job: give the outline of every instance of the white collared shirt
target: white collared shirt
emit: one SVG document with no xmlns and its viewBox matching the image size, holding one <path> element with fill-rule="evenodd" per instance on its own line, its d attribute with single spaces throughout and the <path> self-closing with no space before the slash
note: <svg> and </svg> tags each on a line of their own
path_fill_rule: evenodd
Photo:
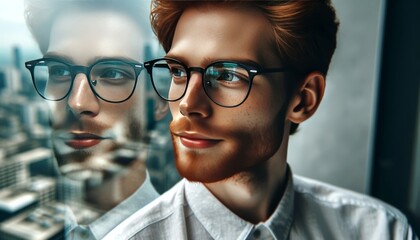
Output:
<svg viewBox="0 0 420 240">
<path fill-rule="evenodd" d="M 237 239 L 355 239 L 359 240 L 386 239 L 418 239 L 413 232 L 406 219 L 398 210 L 380 201 L 364 195 L 298 176 L 293 176 L 290 171 L 286 189 L 276 209 L 268 220 L 255 225 L 240 218 L 223 205 L 203 184 L 190 182 L 184 179 L 167 192 L 147 206 L 131 216 L 109 233 L 104 239 L 224 239 L 228 240 Z"/>
<path fill-rule="evenodd" d="M 65 233 L 65 239 L 77 240 L 88 239 L 101 239 L 121 222 L 132 214 L 157 198 L 159 194 L 152 185 L 148 172 L 146 170 L 146 178 L 142 185 L 129 197 L 112 209 L 97 219 L 87 226 L 79 225 L 77 223 L 74 216 L 72 218 L 72 212 L 68 213 L 66 221 L 67 221 Z"/>
</svg>

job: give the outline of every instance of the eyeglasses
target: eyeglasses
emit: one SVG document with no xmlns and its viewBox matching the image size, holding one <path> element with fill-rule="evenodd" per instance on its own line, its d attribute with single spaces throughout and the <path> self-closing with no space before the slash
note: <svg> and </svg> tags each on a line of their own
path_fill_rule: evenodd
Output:
<svg viewBox="0 0 420 240">
<path fill-rule="evenodd" d="M 144 66 L 147 70 L 151 78 L 153 87 L 160 97 L 167 101 L 178 101 L 185 95 L 191 75 L 191 72 L 195 71 L 202 74 L 202 84 L 205 92 L 210 99 L 216 104 L 220 106 L 229 108 L 238 106 L 246 100 L 250 91 L 254 77 L 257 75 L 265 73 L 283 72 L 287 70 L 283 68 L 262 68 L 254 66 L 250 66 L 234 61 L 220 61 L 214 62 L 204 68 L 196 67 L 188 67 L 178 60 L 169 58 L 161 58 L 146 62 L 145 61 Z"/>
<path fill-rule="evenodd" d="M 67 97 L 71 91 L 75 77 L 78 73 L 82 73 L 87 76 L 87 80 L 91 89 L 96 96 L 105 101 L 112 103 L 120 103 L 125 101 L 131 97 L 135 89 L 137 82 L 137 78 L 143 69 L 143 65 L 139 63 L 126 61 L 115 59 L 104 59 L 96 62 L 89 67 L 70 64 L 61 60 L 53 58 L 42 58 L 35 60 L 29 61 L 25 63 L 26 68 L 30 71 L 35 88 L 39 95 L 45 99 L 53 101 L 58 101 Z"/>
</svg>

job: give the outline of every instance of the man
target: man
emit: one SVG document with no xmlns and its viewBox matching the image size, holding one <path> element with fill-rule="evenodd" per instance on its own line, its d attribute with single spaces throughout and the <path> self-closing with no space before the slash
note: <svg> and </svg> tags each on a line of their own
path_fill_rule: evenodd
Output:
<svg viewBox="0 0 420 240">
<path fill-rule="evenodd" d="M 86 206 L 99 212 L 100 218 L 90 217 L 85 214 L 72 216 L 70 223 L 67 227 L 68 236 L 77 239 L 84 237 L 100 239 L 111 229 L 130 214 L 156 198 L 158 194 L 152 185 L 146 171 L 145 162 L 151 122 L 147 117 L 149 111 L 155 111 L 155 121 L 164 116 L 167 104 L 162 101 L 156 102 L 155 109 L 146 109 L 146 102 L 152 100 L 145 87 L 146 81 L 142 72 L 146 45 L 151 44 L 150 39 L 151 34 L 148 17 L 149 2 L 141 1 L 44 1 L 26 0 L 25 16 L 28 26 L 39 45 L 44 58 L 27 62 L 26 67 L 30 70 L 36 90 L 47 101 L 51 112 L 52 142 L 59 170 L 67 184 L 79 185 L 82 189 L 81 198 L 76 194 L 64 196 L 65 200 L 76 202 L 76 207 Z"/>
<path fill-rule="evenodd" d="M 299 1 L 195 1 L 185 2 L 165 0 L 153 0 L 152 25 L 157 36 L 167 53 L 165 58 L 153 60 L 145 63 L 159 95 L 169 102 L 173 120 L 170 126 L 176 157 L 176 168 L 185 179 L 146 207 L 138 211 L 107 235 L 107 239 L 226 239 L 415 239 L 414 235 L 404 216 L 395 209 L 372 198 L 294 175 L 287 163 L 287 148 L 289 135 L 295 131 L 298 124 L 308 119 L 314 114 L 322 99 L 328 67 L 336 45 L 336 34 L 338 25 L 333 8 L 328 0 Z M 162 86 L 165 80 L 170 86 L 166 92 Z"/>
</svg>

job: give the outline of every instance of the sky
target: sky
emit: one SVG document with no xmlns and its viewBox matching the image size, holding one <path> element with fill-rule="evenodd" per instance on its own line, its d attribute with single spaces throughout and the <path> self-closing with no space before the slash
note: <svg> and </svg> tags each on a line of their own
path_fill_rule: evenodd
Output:
<svg viewBox="0 0 420 240">
<path fill-rule="evenodd" d="M 37 46 L 30 33 L 27 29 L 25 24 L 23 12 L 24 12 L 24 7 L 23 0 L 0 0 L 0 65 L 10 64 L 12 60 L 12 48 L 17 45 L 21 50 L 23 56 L 22 57 L 23 60 L 31 60 L 35 56 L 41 56 Z"/>
</svg>

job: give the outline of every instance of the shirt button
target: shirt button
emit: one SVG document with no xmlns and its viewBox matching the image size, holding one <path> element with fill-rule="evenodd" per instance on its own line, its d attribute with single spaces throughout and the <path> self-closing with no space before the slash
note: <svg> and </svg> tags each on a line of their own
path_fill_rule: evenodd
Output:
<svg viewBox="0 0 420 240">
<path fill-rule="evenodd" d="M 257 229 L 253 232 L 253 236 L 255 239 L 259 239 L 261 235 L 261 231 L 258 229 Z"/>
</svg>

